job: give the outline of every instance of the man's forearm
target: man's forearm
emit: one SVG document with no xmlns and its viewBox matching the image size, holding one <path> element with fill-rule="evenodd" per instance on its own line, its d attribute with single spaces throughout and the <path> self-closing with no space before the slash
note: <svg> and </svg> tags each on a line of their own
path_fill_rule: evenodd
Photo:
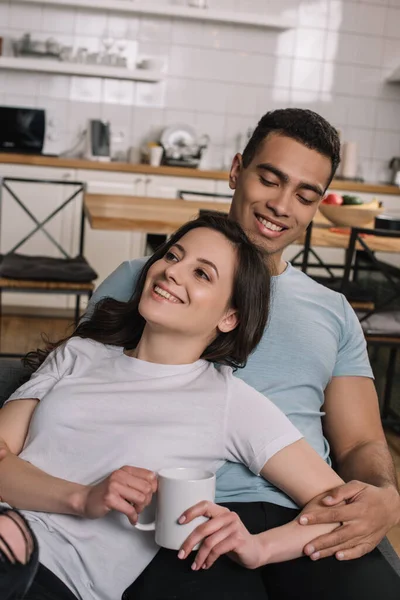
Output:
<svg viewBox="0 0 400 600">
<path fill-rule="evenodd" d="M 377 441 L 375 442 L 369 442 L 359 446 L 348 452 L 342 460 L 338 462 L 338 474 L 347 482 L 353 480 L 361 481 L 377 487 L 392 487 L 399 491 L 396 473 L 393 461 L 386 443 Z"/>
</svg>

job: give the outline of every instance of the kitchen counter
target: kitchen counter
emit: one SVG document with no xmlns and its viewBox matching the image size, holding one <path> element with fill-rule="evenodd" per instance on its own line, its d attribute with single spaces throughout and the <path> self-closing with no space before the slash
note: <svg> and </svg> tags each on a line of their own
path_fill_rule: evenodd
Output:
<svg viewBox="0 0 400 600">
<path fill-rule="evenodd" d="M 13 164 L 74 169 L 107 171 L 127 173 L 138 173 L 148 175 L 161 175 L 165 176 L 217 180 L 223 181 L 228 179 L 228 172 L 222 171 L 203 170 L 181 167 L 172 167 L 166 166 L 154 167 L 144 164 L 134 164 L 119 162 L 107 162 L 93 161 L 75 158 L 57 157 L 38 155 L 29 155 L 6 153 L 0 153 L 0 164 Z M 363 193 L 391 195 L 400 195 L 400 191 L 399 187 L 387 184 L 376 184 L 355 182 L 336 179 L 330 184 L 330 190 L 337 190 Z"/>
</svg>

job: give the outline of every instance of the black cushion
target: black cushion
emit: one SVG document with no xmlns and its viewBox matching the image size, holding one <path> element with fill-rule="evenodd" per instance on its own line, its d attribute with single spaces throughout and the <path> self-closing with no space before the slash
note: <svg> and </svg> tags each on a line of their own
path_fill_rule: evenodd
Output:
<svg viewBox="0 0 400 600">
<path fill-rule="evenodd" d="M 23 383 L 28 380 L 31 374 L 31 370 L 23 366 L 21 360 L 17 359 L 0 359 L 0 408 L 6 399 Z"/>
<path fill-rule="evenodd" d="M 22 279 L 40 281 L 50 281 L 80 283 L 89 283 L 96 279 L 98 275 L 91 267 L 83 256 L 68 259 L 43 256 L 32 256 L 15 253 L 11 253 L 1 256 L 0 269 L 0 277 L 15 279 Z"/>
</svg>

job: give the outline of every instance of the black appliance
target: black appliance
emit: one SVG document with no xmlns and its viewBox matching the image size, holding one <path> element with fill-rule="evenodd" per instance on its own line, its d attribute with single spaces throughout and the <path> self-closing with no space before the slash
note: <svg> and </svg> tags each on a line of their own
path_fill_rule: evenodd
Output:
<svg viewBox="0 0 400 600">
<path fill-rule="evenodd" d="M 45 111 L 41 109 L 0 106 L 0 151 L 3 152 L 38 154 L 42 153 L 45 136 Z"/>
<path fill-rule="evenodd" d="M 381 214 L 375 218 L 375 227 L 379 229 L 383 229 L 393 231 L 400 231 L 400 213 L 395 214 Z"/>
</svg>

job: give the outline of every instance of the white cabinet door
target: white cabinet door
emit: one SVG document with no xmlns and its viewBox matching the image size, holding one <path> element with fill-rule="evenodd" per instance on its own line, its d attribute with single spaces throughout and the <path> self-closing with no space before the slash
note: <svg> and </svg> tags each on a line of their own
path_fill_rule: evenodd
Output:
<svg viewBox="0 0 400 600">
<path fill-rule="evenodd" d="M 105 231 L 92 229 L 87 221 L 85 232 L 85 256 L 98 274 L 97 285 L 101 283 L 123 261 L 143 256 L 145 247 L 145 235 L 137 232 Z M 89 170 L 79 170 L 75 173 L 77 179 L 86 183 L 88 193 L 133 195 L 144 195 L 144 176 L 140 175 L 105 171 Z"/>
<path fill-rule="evenodd" d="M 37 183 L 10 182 L 9 186 L 37 220 L 41 222 L 66 200 L 75 188 L 60 185 Z M 0 248 L 1 253 L 5 253 L 13 249 L 17 243 L 26 236 L 36 227 L 35 223 L 16 201 L 9 192 L 3 189 L 1 213 Z M 81 198 L 77 198 L 77 202 L 72 202 L 46 224 L 45 228 L 65 249 L 68 253 L 76 254 L 79 237 L 79 218 L 81 202 Z M 7 177 L 26 178 L 34 180 L 39 180 L 47 179 L 66 182 L 74 180 L 75 172 L 72 170 L 32 166 L 0 164 L 0 176 Z M 7 293 L 3 296 L 3 304 L 8 305 L 46 307 L 58 307 L 65 308 L 69 306 L 68 297 L 63 295 L 47 294 Z M 62 256 L 61 252 L 57 249 L 43 232 L 39 230 L 15 251 L 25 254 L 47 255 L 58 257 Z"/>
<path fill-rule="evenodd" d="M 146 195 L 150 197 L 167 198 L 177 198 L 180 190 L 211 193 L 215 193 L 215 182 L 212 180 L 180 177 L 160 176 L 157 175 L 145 178 L 145 187 Z"/>
<path fill-rule="evenodd" d="M 235 191 L 230 189 L 228 180 L 220 180 L 216 181 L 216 192 L 219 194 L 228 195 L 231 199 L 232 197 L 234 192 Z M 222 202 L 229 202 L 229 198 L 220 198 L 216 200 L 218 200 Z"/>
</svg>

